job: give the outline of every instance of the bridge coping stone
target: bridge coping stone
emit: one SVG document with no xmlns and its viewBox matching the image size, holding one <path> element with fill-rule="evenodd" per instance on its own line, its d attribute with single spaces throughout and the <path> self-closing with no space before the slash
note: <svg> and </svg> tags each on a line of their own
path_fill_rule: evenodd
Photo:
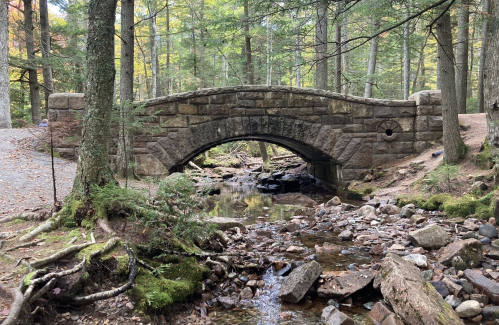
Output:
<svg viewBox="0 0 499 325">
<path fill-rule="evenodd" d="M 205 89 L 143 101 L 147 115 L 159 111 L 158 118 L 150 125 L 161 125 L 163 132 L 154 136 L 135 136 L 134 150 L 141 174 L 161 175 L 176 170 L 197 153 L 224 142 L 245 139 L 263 140 L 276 143 L 292 149 L 310 162 L 309 170 L 320 178 L 338 184 L 361 178 L 386 162 L 405 157 L 410 154 L 422 152 L 442 137 L 441 96 L 439 91 L 422 91 L 411 95 L 408 101 L 397 100 L 369 99 L 314 89 L 279 86 L 237 86 Z M 85 109 L 84 93 L 56 93 L 49 96 L 49 121 L 56 122 L 74 120 L 78 110 Z M 56 149 L 67 156 L 70 150 L 66 147 Z M 110 148 L 110 154 L 115 155 L 117 150 Z M 387 135 L 387 129 L 393 130 L 393 135 Z"/>
</svg>

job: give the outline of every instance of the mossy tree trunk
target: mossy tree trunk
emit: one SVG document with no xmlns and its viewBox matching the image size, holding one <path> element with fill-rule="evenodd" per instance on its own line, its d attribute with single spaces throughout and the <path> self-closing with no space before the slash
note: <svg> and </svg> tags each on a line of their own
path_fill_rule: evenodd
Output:
<svg viewBox="0 0 499 325">
<path fill-rule="evenodd" d="M 115 14 L 117 0 L 90 0 L 88 5 L 89 21 L 87 48 L 87 87 L 85 95 L 86 114 L 83 120 L 83 127 L 76 178 L 73 185 L 72 194 L 73 198 L 78 199 L 90 196 L 91 185 L 103 186 L 115 180 L 109 164 L 108 147 L 110 128 L 110 117 L 113 104 L 113 91 L 115 74 L 114 55 Z"/>
<path fill-rule="evenodd" d="M 499 81 L 499 55 L 498 51 L 499 41 L 499 30 L 497 27 L 499 23 L 499 3 L 496 1 L 490 1 L 490 9 L 489 7 L 490 16 L 489 21 L 490 27 L 487 32 L 485 54 L 484 79 L 484 103 L 487 120 L 487 132 L 488 140 L 492 155 L 497 155 L 499 151 L 499 89 L 498 85 Z"/>
</svg>

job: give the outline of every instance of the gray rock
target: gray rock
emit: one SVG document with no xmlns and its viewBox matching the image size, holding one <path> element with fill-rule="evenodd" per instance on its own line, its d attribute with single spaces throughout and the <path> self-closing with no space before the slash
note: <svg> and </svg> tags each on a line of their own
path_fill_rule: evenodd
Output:
<svg viewBox="0 0 499 325">
<path fill-rule="evenodd" d="M 498 237 L 498 232 L 495 226 L 491 224 L 485 224 L 479 226 L 479 235 L 490 238 L 494 238 Z"/>
<path fill-rule="evenodd" d="M 444 229 L 436 224 L 432 224 L 425 227 L 425 228 L 417 230 L 410 232 L 408 238 L 412 242 L 414 246 L 418 246 L 422 247 L 426 249 L 437 249 L 445 246 L 451 242 L 450 237 Z"/>
<path fill-rule="evenodd" d="M 445 299 L 445 300 L 451 307 L 455 309 L 456 308 L 461 304 L 461 300 L 457 298 L 453 295 L 448 295 Z"/>
<path fill-rule="evenodd" d="M 414 204 L 410 204 L 403 206 L 400 212 L 400 216 L 403 218 L 409 218 L 413 215 L 416 214 L 416 210 Z"/>
<path fill-rule="evenodd" d="M 442 281 L 431 281 L 429 282 L 443 298 L 447 297 L 450 293 L 450 292 L 446 284 Z"/>
<path fill-rule="evenodd" d="M 423 277 L 424 277 L 426 281 L 431 281 L 433 277 L 434 273 L 434 272 L 431 268 L 430 270 L 426 270 L 421 273 L 423 273 Z"/>
<path fill-rule="evenodd" d="M 489 306 L 482 309 L 481 313 L 485 321 L 489 320 L 493 321 L 494 320 L 499 319 L 499 306 Z"/>
<path fill-rule="evenodd" d="M 379 207 L 381 213 L 391 215 L 395 215 L 400 213 L 400 208 L 395 205 L 389 204 L 385 204 Z"/>
<path fill-rule="evenodd" d="M 378 274 L 374 282 L 374 288 L 379 287 L 384 298 L 393 308 L 394 312 L 402 318 L 406 324 L 417 325 L 435 324 L 446 325 L 464 325 L 463 321 L 458 316 L 453 309 L 449 308 L 439 293 L 430 286 L 428 286 L 420 271 L 410 262 L 404 260 L 396 254 L 389 253 L 385 258 L 379 269 Z"/>
<path fill-rule="evenodd" d="M 366 217 L 371 214 L 375 214 L 376 210 L 373 206 L 368 205 L 364 205 L 358 210 L 357 211 L 358 215 L 364 217 Z"/>
<path fill-rule="evenodd" d="M 488 186 L 482 181 L 477 181 L 472 184 L 471 191 L 475 191 L 478 190 L 483 191 L 487 190 Z"/>
<path fill-rule="evenodd" d="M 417 254 L 410 254 L 408 255 L 403 257 L 404 260 L 410 261 L 417 266 L 423 268 L 427 267 L 427 258 L 425 255 Z"/>
<path fill-rule="evenodd" d="M 279 295 L 282 300 L 287 302 L 296 303 L 301 300 L 312 285 L 315 282 L 322 272 L 322 267 L 316 261 L 312 261 L 312 262 L 304 264 L 300 266 L 293 270 L 289 276 L 283 281 Z"/>
<path fill-rule="evenodd" d="M 411 216 L 410 221 L 411 224 L 418 224 L 422 223 L 427 220 L 426 219 L 425 217 L 419 214 L 415 214 Z"/>
<path fill-rule="evenodd" d="M 479 302 L 478 302 L 474 300 L 467 300 L 469 301 L 465 301 L 459 305 L 456 309 L 456 313 L 461 317 L 464 318 L 469 317 L 473 317 L 481 313 L 481 308 Z"/>
<path fill-rule="evenodd" d="M 218 301 L 224 308 L 229 309 L 233 308 L 236 305 L 237 301 L 233 297 L 223 296 L 225 297 L 220 297 L 219 296 Z"/>
<path fill-rule="evenodd" d="M 482 251 L 482 244 L 479 240 L 472 239 L 461 240 L 457 240 L 454 242 L 443 248 L 438 252 L 437 257 L 438 262 L 448 267 L 454 266 L 457 270 L 465 270 L 465 269 L 478 267 L 483 260 Z"/>
<path fill-rule="evenodd" d="M 317 292 L 320 297 L 337 299 L 341 300 L 366 287 L 371 284 L 376 275 L 376 272 L 372 270 L 363 270 L 361 271 L 353 272 L 349 274 L 342 276 L 332 278 L 332 279 L 321 284 L 317 290 Z"/>
<path fill-rule="evenodd" d="M 352 240 L 353 236 L 353 233 L 349 230 L 344 230 L 338 235 L 338 239 L 342 241 L 348 241 Z"/>
<path fill-rule="evenodd" d="M 349 317 L 341 312 L 336 308 L 333 306 L 329 306 L 324 309 L 323 310 L 321 318 L 325 325 L 353 325 L 355 324 L 354 320 Z"/>
<path fill-rule="evenodd" d="M 341 205 L 341 199 L 336 196 L 335 196 L 326 203 L 325 206 L 326 207 L 336 206 Z"/>
<path fill-rule="evenodd" d="M 214 218 L 205 219 L 206 222 L 212 223 L 217 225 L 218 229 L 224 231 L 234 227 L 237 227 L 241 229 L 241 231 L 245 232 L 246 231 L 246 227 L 240 222 L 236 219 L 234 218 L 216 217 L 212 217 Z"/>
<path fill-rule="evenodd" d="M 466 278 L 474 287 L 479 289 L 479 291 L 487 295 L 490 299 L 490 300 L 496 304 L 499 304 L 499 285 L 486 277 L 477 273 L 470 269 L 463 272 Z"/>
</svg>

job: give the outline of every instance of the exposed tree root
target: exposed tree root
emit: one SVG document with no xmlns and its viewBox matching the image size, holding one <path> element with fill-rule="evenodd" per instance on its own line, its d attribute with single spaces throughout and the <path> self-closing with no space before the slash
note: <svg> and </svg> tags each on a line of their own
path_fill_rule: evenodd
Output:
<svg viewBox="0 0 499 325">
<path fill-rule="evenodd" d="M 115 235 L 115 232 L 109 224 L 107 216 L 105 217 L 101 217 L 97 219 L 97 223 L 99 227 L 107 233 L 111 235 Z"/>
<path fill-rule="evenodd" d="M 212 260 L 209 256 L 206 261 L 206 265 L 212 268 L 217 265 L 221 267 L 224 271 L 227 276 L 229 274 L 227 265 L 224 263 L 217 261 Z"/>
<path fill-rule="evenodd" d="M 132 288 L 135 282 L 135 279 L 138 273 L 138 270 L 135 262 L 135 258 L 132 250 L 125 243 L 124 245 L 125 249 L 129 257 L 129 275 L 128 282 L 124 285 L 112 290 L 97 293 L 86 296 L 80 297 L 76 297 L 70 302 L 73 304 L 82 305 L 91 303 L 95 301 L 110 298 L 118 295 Z"/>
<path fill-rule="evenodd" d="M 241 229 L 238 227 L 234 227 L 229 229 L 230 230 L 237 233 L 234 235 L 229 235 L 230 238 L 234 241 L 238 241 L 243 239 L 243 235 Z"/>
<path fill-rule="evenodd" d="M 47 213 L 45 213 L 26 212 L 28 213 L 24 213 L 7 216 L 6 217 L 0 218 L 0 224 L 10 222 L 16 220 L 33 221 L 38 220 L 42 220 L 46 214 Z"/>
<path fill-rule="evenodd" d="M 104 254 L 111 250 L 121 239 L 118 237 L 114 237 L 108 240 L 108 241 L 104 247 L 102 247 L 102 249 L 95 251 L 90 254 L 91 258 L 92 258 L 99 255 Z"/>
<path fill-rule="evenodd" d="M 24 235 L 19 238 L 19 241 L 24 242 L 31 240 L 36 237 L 36 236 L 42 232 L 45 232 L 53 230 L 57 228 L 62 215 L 58 214 L 53 216 L 54 217 L 41 224 L 36 228 L 28 233 Z"/>
<path fill-rule="evenodd" d="M 220 230 L 216 230 L 214 233 L 214 234 L 219 240 L 221 244 L 225 247 L 227 247 L 230 239 L 224 232 Z"/>
<path fill-rule="evenodd" d="M 93 241 L 78 245 L 73 245 L 62 250 L 48 257 L 38 260 L 35 261 L 31 263 L 30 262 L 31 266 L 38 268 L 44 265 L 55 261 L 62 257 L 77 251 L 79 251 L 83 249 L 96 243 L 92 232 L 91 236 L 92 240 Z"/>
<path fill-rule="evenodd" d="M 22 248 L 28 247 L 35 246 L 40 242 L 44 241 L 46 239 L 39 239 L 37 240 L 23 244 L 17 245 L 19 246 L 12 247 L 8 249 L 4 250 L 7 251 L 12 251 L 17 249 Z"/>
<path fill-rule="evenodd" d="M 25 299 L 23 292 L 22 294 L 22 289 L 24 285 L 24 278 L 22 279 L 18 287 L 14 292 L 14 301 L 12 305 L 9 313 L 7 317 L 2 323 L 2 325 L 12 325 L 16 324 L 20 314 L 25 307 L 25 303 L 27 299 Z"/>
<path fill-rule="evenodd" d="M 0 239 L 9 239 L 18 235 L 18 234 L 22 232 L 23 231 L 14 231 L 10 232 L 0 232 Z"/>
</svg>

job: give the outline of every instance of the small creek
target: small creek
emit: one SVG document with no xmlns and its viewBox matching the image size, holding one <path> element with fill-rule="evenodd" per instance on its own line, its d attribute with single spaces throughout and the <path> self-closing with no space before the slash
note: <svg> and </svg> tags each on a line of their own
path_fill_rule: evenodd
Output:
<svg viewBox="0 0 499 325">
<path fill-rule="evenodd" d="M 328 302 L 324 299 L 318 298 L 311 300 L 304 299 L 298 304 L 290 304 L 282 303 L 278 297 L 282 277 L 277 276 L 273 268 L 268 270 L 261 276 L 265 283 L 263 291 L 259 296 L 252 299 L 252 306 L 241 308 L 225 309 L 221 307 L 210 309 L 209 316 L 213 324 L 222 325 L 236 325 L 257 324 L 262 325 L 285 324 L 321 324 L 321 314 Z M 243 225 L 275 230 L 266 223 L 286 222 L 292 219 L 296 211 L 304 207 L 299 205 L 279 204 L 273 203 L 271 194 L 262 194 L 253 186 L 222 184 L 215 184 L 221 191 L 220 195 L 211 196 L 216 206 L 209 212 L 210 216 L 241 218 Z M 314 255 L 314 259 L 319 262 L 325 271 L 346 271 L 349 264 L 369 264 L 372 260 L 367 251 L 361 248 L 353 247 L 353 242 L 339 242 L 338 233 L 327 231 L 302 231 L 300 236 L 294 238 L 295 244 L 306 247 L 306 251 L 300 255 L 288 253 L 266 254 L 270 260 L 276 259 L 290 262 Z M 372 297 L 370 291 L 359 295 L 352 306 L 342 306 L 340 310 L 353 318 L 357 324 L 370 325 L 374 324 L 367 315 L 369 311 L 361 305 L 365 303 L 378 301 L 380 297 L 376 295 Z M 324 242 L 345 246 L 344 254 L 315 254 L 314 245 L 322 246 Z M 309 195 L 319 204 L 327 201 L 332 196 L 321 194 Z M 230 206 L 236 199 L 247 203 L 248 207 L 243 210 L 234 209 Z M 293 318 L 287 320 L 279 316 L 284 312 Z M 347 202 L 358 206 L 360 202 Z"/>
</svg>

